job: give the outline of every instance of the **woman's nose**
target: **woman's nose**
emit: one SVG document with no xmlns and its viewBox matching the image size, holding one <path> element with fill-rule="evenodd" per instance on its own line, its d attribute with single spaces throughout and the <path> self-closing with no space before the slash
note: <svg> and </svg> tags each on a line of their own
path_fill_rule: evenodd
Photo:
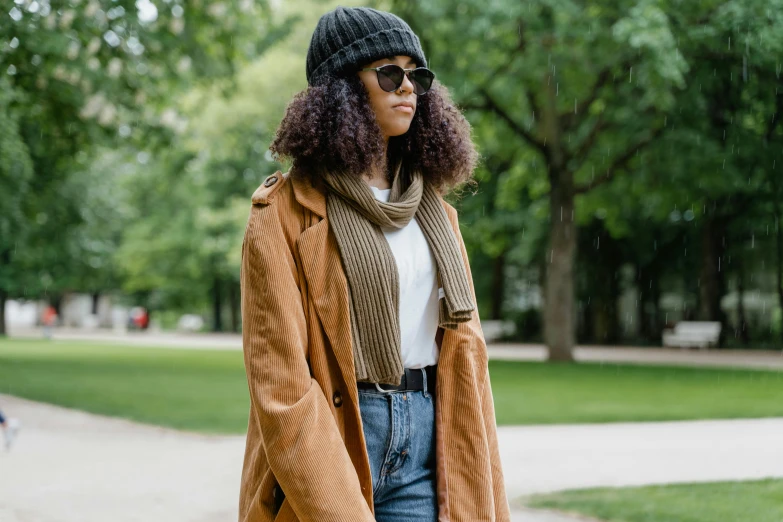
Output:
<svg viewBox="0 0 783 522">
<path fill-rule="evenodd" d="M 401 83 L 400 88 L 400 90 L 403 91 L 414 92 L 414 86 L 407 73 L 404 74 L 402 85 Z"/>
</svg>

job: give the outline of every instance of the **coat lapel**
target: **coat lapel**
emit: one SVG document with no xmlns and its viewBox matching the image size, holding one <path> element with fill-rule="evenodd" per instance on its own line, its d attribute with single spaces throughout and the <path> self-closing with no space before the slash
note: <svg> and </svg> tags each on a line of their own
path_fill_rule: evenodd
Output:
<svg viewBox="0 0 783 522">
<path fill-rule="evenodd" d="M 297 241 L 297 248 L 301 258 L 309 294 L 333 350 L 350 395 L 358 402 L 358 394 L 355 386 L 350 385 L 355 382 L 355 375 L 350 323 L 350 309 L 347 280 L 343 268 L 336 239 L 330 229 L 326 211 L 326 199 L 324 194 L 305 181 L 292 178 L 295 197 L 299 203 L 319 217 L 319 221 L 302 232 Z"/>
</svg>

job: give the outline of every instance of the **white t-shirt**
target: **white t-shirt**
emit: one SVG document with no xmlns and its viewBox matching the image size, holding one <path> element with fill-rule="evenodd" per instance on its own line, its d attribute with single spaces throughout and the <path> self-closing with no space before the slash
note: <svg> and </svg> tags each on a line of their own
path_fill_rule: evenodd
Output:
<svg viewBox="0 0 783 522">
<path fill-rule="evenodd" d="M 399 279 L 399 317 L 403 368 L 420 368 L 438 363 L 438 347 L 435 339 L 438 326 L 438 300 L 439 296 L 436 272 L 437 268 L 435 258 L 415 217 L 402 229 L 381 227 L 396 261 Z M 381 201 L 388 202 L 391 189 L 382 189 L 370 186 L 376 198 Z"/>
</svg>

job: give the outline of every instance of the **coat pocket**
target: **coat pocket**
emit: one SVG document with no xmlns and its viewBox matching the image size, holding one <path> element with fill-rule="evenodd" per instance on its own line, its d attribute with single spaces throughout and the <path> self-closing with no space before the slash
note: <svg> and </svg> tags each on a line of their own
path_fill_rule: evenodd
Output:
<svg viewBox="0 0 783 522">
<path fill-rule="evenodd" d="M 283 503 L 285 499 L 285 494 L 279 484 L 273 488 L 273 497 L 274 501 L 273 508 L 273 512 L 276 516 L 280 511 Z"/>
<path fill-rule="evenodd" d="M 298 522 L 298 519 L 296 515 L 288 501 L 283 496 L 280 507 L 281 508 L 277 512 L 273 522 Z"/>
</svg>

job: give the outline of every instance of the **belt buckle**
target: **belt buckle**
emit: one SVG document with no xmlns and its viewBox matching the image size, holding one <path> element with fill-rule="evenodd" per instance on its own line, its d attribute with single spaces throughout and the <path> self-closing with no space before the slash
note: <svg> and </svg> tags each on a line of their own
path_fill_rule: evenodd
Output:
<svg viewBox="0 0 783 522">
<path fill-rule="evenodd" d="M 383 394 L 390 394 L 397 390 L 385 390 L 381 388 L 378 382 L 376 382 L 374 383 L 377 390 Z"/>
<path fill-rule="evenodd" d="M 407 386 L 407 380 L 406 375 L 404 369 L 403 374 L 401 380 L 401 384 L 404 388 L 401 390 L 394 389 L 390 390 L 385 390 L 381 388 L 378 382 L 374 383 L 377 390 L 383 394 L 389 394 L 393 393 L 397 391 L 405 391 L 405 387 Z"/>
</svg>

